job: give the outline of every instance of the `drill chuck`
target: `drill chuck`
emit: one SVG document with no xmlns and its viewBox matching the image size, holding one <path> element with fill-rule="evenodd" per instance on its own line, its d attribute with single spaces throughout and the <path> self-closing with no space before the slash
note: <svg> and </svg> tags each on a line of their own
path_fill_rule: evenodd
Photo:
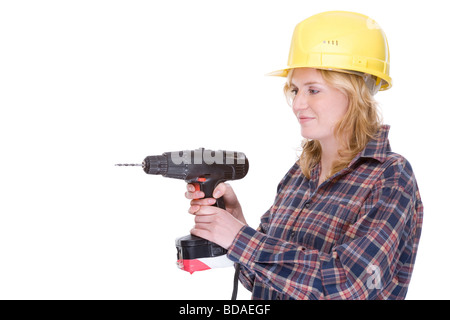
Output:
<svg viewBox="0 0 450 320">
<path fill-rule="evenodd" d="M 147 156 L 144 160 L 142 164 L 142 166 L 144 170 L 147 174 L 157 174 L 164 175 L 167 173 L 168 167 L 168 161 L 167 156 L 163 155 L 159 155 L 161 156 Z"/>
</svg>

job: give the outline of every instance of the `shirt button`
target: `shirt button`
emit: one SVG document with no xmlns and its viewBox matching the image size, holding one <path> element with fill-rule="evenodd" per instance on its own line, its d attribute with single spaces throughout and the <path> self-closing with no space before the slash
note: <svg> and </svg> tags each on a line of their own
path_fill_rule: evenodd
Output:
<svg viewBox="0 0 450 320">
<path fill-rule="evenodd" d="M 310 202 L 306 202 L 304 206 L 306 208 L 310 208 Z"/>
</svg>

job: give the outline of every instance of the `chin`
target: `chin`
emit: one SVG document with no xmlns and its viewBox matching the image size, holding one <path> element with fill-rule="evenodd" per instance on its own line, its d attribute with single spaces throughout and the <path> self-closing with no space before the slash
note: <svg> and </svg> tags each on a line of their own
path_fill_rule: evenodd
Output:
<svg viewBox="0 0 450 320">
<path fill-rule="evenodd" d="M 302 126 L 301 131 L 301 133 L 302 137 L 306 139 L 310 139 L 312 140 L 316 139 L 316 134 L 315 136 L 314 131 L 307 128 L 303 128 Z"/>
<path fill-rule="evenodd" d="M 302 127 L 301 130 L 301 134 L 303 138 L 311 140 L 319 140 L 319 141 L 325 138 L 326 138 L 327 135 L 324 134 L 318 130 L 316 130 L 312 128 Z"/>
</svg>

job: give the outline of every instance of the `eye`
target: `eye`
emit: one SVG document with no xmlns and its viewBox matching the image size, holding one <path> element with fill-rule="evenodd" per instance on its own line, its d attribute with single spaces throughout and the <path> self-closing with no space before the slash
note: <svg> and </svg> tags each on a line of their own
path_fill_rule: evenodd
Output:
<svg viewBox="0 0 450 320">
<path fill-rule="evenodd" d="M 308 93 L 311 95 L 314 95 L 319 93 L 319 90 L 311 89 L 312 88 L 308 89 Z"/>
<path fill-rule="evenodd" d="M 298 93 L 298 88 L 292 88 L 290 92 L 291 92 L 291 95 L 292 93 L 295 97 Z"/>
</svg>

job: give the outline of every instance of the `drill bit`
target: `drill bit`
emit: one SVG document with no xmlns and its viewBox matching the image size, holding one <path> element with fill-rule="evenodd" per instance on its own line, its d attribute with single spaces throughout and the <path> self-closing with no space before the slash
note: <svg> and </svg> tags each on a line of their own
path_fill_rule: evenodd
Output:
<svg viewBox="0 0 450 320">
<path fill-rule="evenodd" d="M 141 166 L 142 168 L 143 164 L 142 163 L 140 164 L 115 164 L 115 166 Z"/>
</svg>

